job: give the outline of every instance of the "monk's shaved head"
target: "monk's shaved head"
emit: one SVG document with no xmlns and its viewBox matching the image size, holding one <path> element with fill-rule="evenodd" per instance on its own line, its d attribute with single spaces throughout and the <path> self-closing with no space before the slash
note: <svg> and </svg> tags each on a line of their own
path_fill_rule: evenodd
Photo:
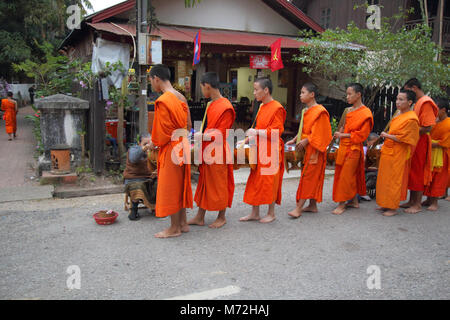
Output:
<svg viewBox="0 0 450 320">
<path fill-rule="evenodd" d="M 414 104 L 416 101 L 416 95 L 414 91 L 405 89 L 401 89 L 399 93 L 403 93 L 406 94 L 407 99 L 408 101 L 412 101 Z"/>
<path fill-rule="evenodd" d="M 157 77 L 164 81 L 170 81 L 171 76 L 170 69 L 166 66 L 162 64 L 158 64 L 158 65 L 153 66 L 150 71 L 150 75 L 152 78 Z"/>
<path fill-rule="evenodd" d="M 361 93 L 361 97 L 364 93 L 364 89 L 363 86 L 359 83 L 352 83 L 348 85 L 347 84 L 347 88 L 351 88 L 357 93 Z"/>
<path fill-rule="evenodd" d="M 445 109 L 445 110 L 448 114 L 449 108 L 449 100 L 447 98 L 441 97 L 439 97 L 435 99 L 435 101 L 439 109 Z"/>
<path fill-rule="evenodd" d="M 206 72 L 201 78 L 201 83 L 202 85 L 209 84 L 212 88 L 217 89 L 219 88 L 219 78 L 216 72 Z"/>
<path fill-rule="evenodd" d="M 314 97 L 317 98 L 319 94 L 319 92 L 318 87 L 314 84 L 310 82 L 306 83 L 303 86 L 308 92 L 313 93 L 314 93 Z"/>
<path fill-rule="evenodd" d="M 255 83 L 258 83 L 263 90 L 266 88 L 268 88 L 270 94 L 272 94 L 273 89 L 273 85 L 271 80 L 269 78 L 265 77 L 260 77 L 262 78 L 257 78 L 255 81 Z"/>
<path fill-rule="evenodd" d="M 406 89 L 410 89 L 414 87 L 412 86 L 416 86 L 418 89 L 422 89 L 422 86 L 420 82 L 417 78 L 411 78 L 406 82 L 404 86 Z"/>
</svg>

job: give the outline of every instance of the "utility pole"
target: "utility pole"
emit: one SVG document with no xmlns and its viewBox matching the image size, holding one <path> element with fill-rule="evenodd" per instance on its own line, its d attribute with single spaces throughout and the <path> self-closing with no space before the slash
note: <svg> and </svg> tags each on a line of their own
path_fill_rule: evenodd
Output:
<svg viewBox="0 0 450 320">
<path fill-rule="evenodd" d="M 438 40 L 438 44 L 442 49 L 443 33 L 443 23 L 444 1 L 442 0 L 439 1 L 438 12 L 438 17 L 439 25 L 438 23 L 439 29 Z M 441 59 L 441 55 L 439 55 L 438 58 L 439 62 Z"/>
<path fill-rule="evenodd" d="M 137 103 L 139 110 L 139 134 L 142 136 L 148 133 L 148 119 L 147 96 L 147 75 L 146 73 L 147 69 L 146 62 L 143 62 L 143 56 L 146 56 L 146 50 L 147 52 L 146 43 L 147 43 L 146 39 L 148 31 L 147 13 L 148 11 L 148 0 L 136 0 L 136 30 L 138 66 L 136 71 L 137 75 L 137 80 L 139 84 L 139 89 Z"/>
</svg>

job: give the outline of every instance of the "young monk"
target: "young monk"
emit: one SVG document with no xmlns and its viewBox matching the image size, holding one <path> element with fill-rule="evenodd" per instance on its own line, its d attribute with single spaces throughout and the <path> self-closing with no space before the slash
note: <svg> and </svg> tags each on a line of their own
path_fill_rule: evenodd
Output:
<svg viewBox="0 0 450 320">
<path fill-rule="evenodd" d="M 421 205 L 428 206 L 428 211 L 436 211 L 438 208 L 438 199 L 445 195 L 448 186 L 449 174 L 450 148 L 450 119 L 447 114 L 448 113 L 449 105 L 448 101 L 440 98 L 437 103 L 439 109 L 438 116 L 438 121 L 431 131 L 432 147 L 432 180 L 430 185 L 426 187 L 424 194 L 429 198 Z"/>
<path fill-rule="evenodd" d="M 412 158 L 411 167 L 409 178 L 408 187 L 410 191 L 410 201 L 400 206 L 406 208 L 405 213 L 416 214 L 422 210 L 422 198 L 425 187 L 429 185 L 432 179 L 431 164 L 431 139 L 429 134 L 432 128 L 436 123 L 438 109 L 434 101 L 429 97 L 425 95 L 420 83 L 416 78 L 412 78 L 405 83 L 404 88 L 415 92 L 417 99 L 414 109 L 419 119 L 420 129 L 420 138 Z"/>
<path fill-rule="evenodd" d="M 219 79 L 217 74 L 213 72 L 208 72 L 201 77 L 201 88 L 204 98 L 211 98 L 211 102 L 208 106 L 205 114 L 207 126 L 205 132 L 202 124 L 203 141 L 202 144 L 202 162 L 199 166 L 200 174 L 194 199 L 199 208 L 196 217 L 187 222 L 190 225 L 196 225 L 203 226 L 205 217 L 206 211 L 219 211 L 216 221 L 209 226 L 211 228 L 220 228 L 226 224 L 226 220 L 225 215 L 227 207 L 231 208 L 235 188 L 233 172 L 233 165 L 230 160 L 227 165 L 227 156 L 232 154 L 227 143 L 227 130 L 231 129 L 236 117 L 234 109 L 230 101 L 222 96 L 219 90 Z M 217 139 L 213 136 L 219 134 L 222 136 L 222 155 L 216 154 L 211 154 L 213 159 L 209 160 L 205 149 L 212 143 L 208 141 Z"/>
<path fill-rule="evenodd" d="M 332 132 L 329 114 L 325 108 L 321 105 L 317 104 L 316 99 L 318 92 L 318 87 L 311 83 L 307 83 L 302 86 L 300 99 L 302 103 L 306 104 L 306 110 L 303 115 L 303 127 L 299 129 L 298 135 L 286 144 L 296 144 L 296 148 L 300 151 L 305 149 L 302 172 L 296 197 L 297 205 L 296 209 L 288 213 L 291 217 L 296 218 L 300 217 L 303 212 L 318 212 L 317 202 L 322 202 L 322 195 L 327 157 L 327 149 L 332 139 Z M 304 208 L 303 207 L 309 198 L 309 206 Z"/>
<path fill-rule="evenodd" d="M 411 107 L 415 101 L 415 92 L 408 90 L 401 90 L 397 96 L 396 105 L 398 110 L 400 110 L 400 114 L 392 119 L 389 132 L 390 133 L 382 132 L 381 137 L 385 138 L 385 142 L 381 150 L 381 155 L 376 188 L 376 201 L 379 206 L 377 209 L 384 211 L 383 215 L 388 216 L 396 215 L 401 201 L 406 199 L 407 195 L 407 182 L 410 166 L 410 160 L 416 145 L 419 139 L 419 121 L 415 112 L 411 111 Z"/>
<path fill-rule="evenodd" d="M 353 83 L 348 86 L 347 91 L 347 102 L 352 105 L 346 116 L 344 129 L 336 132 L 334 136 L 340 140 L 340 146 L 336 158 L 335 175 L 333 189 L 333 201 L 340 202 L 338 206 L 332 213 L 338 215 L 342 214 L 348 207 L 359 208 L 358 194 L 362 196 L 366 195 L 365 171 L 363 143 L 368 137 L 373 127 L 373 116 L 371 110 L 362 104 L 362 100 L 363 88 L 361 84 Z"/>
<path fill-rule="evenodd" d="M 170 82 L 170 70 L 164 65 L 156 65 L 151 68 L 150 74 L 151 84 L 154 91 L 164 93 L 155 101 L 155 114 L 152 132 L 152 143 L 150 147 L 154 149 L 159 148 L 157 165 L 158 179 L 155 211 L 157 217 L 171 217 L 171 226 L 167 229 L 155 235 L 158 238 L 167 238 L 180 236 L 182 232 L 188 232 L 189 230 L 186 219 L 186 208 L 193 208 L 190 169 L 190 165 L 186 158 L 190 156 L 189 146 L 186 148 L 181 148 L 181 152 L 174 151 L 174 147 L 178 149 L 187 143 L 188 113 L 188 107 L 185 98 L 173 88 Z M 181 129 L 186 130 L 185 135 L 182 139 L 182 143 L 178 140 L 172 142 L 172 135 L 175 131 Z M 183 157 L 180 160 L 180 153 Z"/>
<path fill-rule="evenodd" d="M 252 213 L 240 219 L 240 221 L 258 221 L 262 223 L 269 223 L 275 221 L 275 203 L 281 205 L 282 189 L 282 181 L 284 170 L 284 143 L 281 137 L 284 130 L 284 124 L 286 117 L 286 112 L 282 105 L 271 97 L 273 88 L 271 80 L 267 78 L 258 78 L 254 84 L 254 94 L 256 99 L 262 103 L 256 118 L 256 127 L 248 130 L 249 135 L 255 135 L 259 132 L 266 132 L 266 137 L 259 135 L 257 139 L 258 155 L 256 168 L 251 170 L 247 183 L 244 198 L 245 203 L 252 205 Z M 269 205 L 267 214 L 264 218 L 260 219 L 260 205 L 265 205 Z M 278 159 L 276 159 L 276 155 L 272 154 L 272 143 L 276 143 L 276 148 L 278 155 Z M 262 139 L 266 139 L 267 150 L 260 150 Z M 278 133 L 278 141 L 271 142 L 272 134 Z M 277 169 L 275 174 L 268 174 L 275 165 Z M 267 159 L 262 159 L 260 154 L 265 154 Z"/>
<path fill-rule="evenodd" d="M 5 126 L 6 132 L 9 136 L 8 141 L 11 141 L 13 137 L 15 140 L 16 136 L 17 126 L 16 115 L 18 112 L 17 102 L 13 100 L 13 93 L 8 91 L 7 95 L 7 99 L 3 99 L 1 102 L 1 110 L 5 112 L 3 116 L 3 120 L 5 120 Z"/>
</svg>

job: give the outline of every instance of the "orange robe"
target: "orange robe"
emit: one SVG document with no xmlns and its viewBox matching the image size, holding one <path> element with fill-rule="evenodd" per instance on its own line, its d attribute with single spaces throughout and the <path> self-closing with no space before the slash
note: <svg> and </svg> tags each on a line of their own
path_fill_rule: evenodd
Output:
<svg viewBox="0 0 450 320">
<path fill-rule="evenodd" d="M 244 197 L 244 202 L 254 206 L 276 203 L 280 206 L 282 195 L 282 182 L 284 170 L 284 143 L 281 136 L 284 131 L 284 123 L 286 119 L 286 112 L 282 105 L 274 100 L 269 103 L 262 105 L 257 116 L 255 130 L 266 130 L 267 134 L 267 150 L 262 152 L 271 158 L 271 135 L 273 130 L 278 130 L 279 137 L 278 146 L 278 170 L 276 174 L 270 175 L 262 175 L 261 169 L 269 170 L 271 166 L 271 161 L 266 164 L 261 163 L 259 146 L 261 143 L 261 136 L 257 138 L 258 155 L 256 168 L 251 170 L 246 186 Z"/>
<path fill-rule="evenodd" d="M 296 198 L 297 202 L 301 199 L 314 199 L 318 202 L 322 202 L 322 195 L 327 157 L 327 149 L 332 139 L 332 132 L 329 115 L 326 109 L 321 105 L 317 105 L 310 108 L 305 112 L 304 116 L 303 131 L 302 129 L 301 139 L 308 138 L 309 143 L 306 148 L 301 176 Z"/>
<path fill-rule="evenodd" d="M 409 177 L 408 189 L 414 191 L 423 192 L 427 186 L 431 183 L 432 176 L 431 167 L 431 139 L 429 133 L 421 135 L 412 158 L 411 169 Z M 435 126 L 438 108 L 432 99 L 428 96 L 424 96 L 415 103 L 414 109 L 419 119 L 419 123 L 421 127 Z"/>
<path fill-rule="evenodd" d="M 1 103 L 1 110 L 4 111 L 3 120 L 5 120 L 5 125 L 7 135 L 8 134 L 12 134 L 16 133 L 17 127 L 16 114 L 15 103 L 7 99 L 3 99 Z"/>
<path fill-rule="evenodd" d="M 410 160 L 419 138 L 419 119 L 414 111 L 408 111 L 392 119 L 389 134 L 396 136 L 401 141 L 399 142 L 386 138 L 383 146 L 381 150 L 381 154 L 376 189 L 376 202 L 380 207 L 394 210 L 399 208 L 400 201 L 406 200 L 407 196 L 408 177 L 411 162 Z"/>
<path fill-rule="evenodd" d="M 226 154 L 231 155 L 231 151 L 226 140 L 227 138 L 227 130 L 231 128 L 235 120 L 236 115 L 233 106 L 226 97 L 212 102 L 207 111 L 207 127 L 204 133 L 208 133 L 208 130 L 219 130 L 222 136 L 223 146 L 223 156 L 221 157 L 222 163 L 205 164 L 205 154 L 202 158 L 202 164 L 198 165 L 200 174 L 194 199 L 199 207 L 208 211 L 219 211 L 223 210 L 227 207 L 231 208 L 235 188 L 233 170 L 233 163 L 227 164 L 227 159 Z M 204 152 L 205 148 L 212 143 L 203 141 L 202 146 L 202 152 Z M 211 156 L 216 156 L 213 151 Z"/>
<path fill-rule="evenodd" d="M 179 148 L 183 143 L 179 141 L 171 141 L 173 132 L 178 129 L 187 129 L 187 112 L 188 106 L 177 98 L 172 92 L 165 92 L 155 103 L 155 114 L 152 131 L 152 143 L 160 148 L 158 155 L 157 165 L 158 179 L 155 211 L 157 217 L 166 217 L 176 213 L 184 208 L 193 208 L 190 170 L 191 170 L 189 162 L 185 160 L 180 160 L 175 163 L 172 159 L 172 154 L 175 147 Z M 188 152 L 183 153 L 184 148 L 180 152 L 185 158 L 190 157 L 189 145 L 187 145 Z M 186 137 L 184 138 L 183 142 L 188 144 Z"/>
<path fill-rule="evenodd" d="M 363 142 L 368 138 L 373 126 L 373 116 L 371 110 L 364 105 L 356 110 L 349 112 L 346 117 L 344 133 L 350 133 L 351 137 L 341 139 L 336 158 L 335 175 L 333 187 L 333 201 L 338 202 L 343 202 L 353 199 L 357 194 L 361 195 L 366 195 L 365 173 L 364 157 Z"/>
<path fill-rule="evenodd" d="M 449 176 L 450 165 L 449 167 L 450 155 L 450 118 L 447 117 L 444 121 L 438 122 L 432 130 L 430 134 L 432 140 L 439 141 L 438 143 L 443 149 L 443 167 L 437 167 L 433 169 L 432 176 L 432 181 L 430 185 L 425 190 L 425 195 L 431 197 L 435 197 L 437 198 L 445 195 L 448 185 L 450 174 Z"/>
</svg>

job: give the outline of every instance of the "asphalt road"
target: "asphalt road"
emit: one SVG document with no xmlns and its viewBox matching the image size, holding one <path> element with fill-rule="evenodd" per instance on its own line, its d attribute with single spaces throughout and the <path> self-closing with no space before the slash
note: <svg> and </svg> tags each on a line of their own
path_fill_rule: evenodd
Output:
<svg viewBox="0 0 450 320">
<path fill-rule="evenodd" d="M 138 222 L 130 222 L 123 210 L 123 195 L 113 195 L 61 200 L 46 200 L 0 204 L 0 299 L 164 299 L 182 296 L 239 300 L 254 299 L 450 299 L 450 232 L 450 202 L 440 201 L 441 209 L 436 213 L 426 212 L 415 215 L 402 214 L 392 217 L 385 217 L 375 211 L 375 202 L 362 202 L 360 210 L 352 209 L 339 216 L 332 215 L 331 211 L 335 205 L 331 200 L 332 178 L 328 178 L 324 190 L 324 202 L 320 205 L 318 214 L 306 213 L 298 220 L 292 220 L 286 213 L 293 208 L 298 179 L 285 180 L 283 186 L 283 204 L 276 209 L 278 219 L 274 223 L 266 225 L 255 222 L 239 223 L 239 218 L 249 213 L 250 207 L 242 202 L 244 185 L 237 186 L 233 207 L 228 213 L 228 224 L 220 230 L 213 230 L 206 227 L 192 227 L 190 232 L 176 239 L 155 239 L 154 234 L 168 227 L 169 219 L 157 219 L 145 210 L 140 213 L 144 217 Z M 110 226 L 98 226 L 91 215 L 100 209 L 114 209 L 120 213 L 117 223 Z M 67 268 L 78 265 L 80 273 L 80 289 L 69 290 Z M 215 220 L 215 213 L 207 214 L 207 224 Z M 189 218 L 195 211 L 189 210 Z"/>
</svg>

